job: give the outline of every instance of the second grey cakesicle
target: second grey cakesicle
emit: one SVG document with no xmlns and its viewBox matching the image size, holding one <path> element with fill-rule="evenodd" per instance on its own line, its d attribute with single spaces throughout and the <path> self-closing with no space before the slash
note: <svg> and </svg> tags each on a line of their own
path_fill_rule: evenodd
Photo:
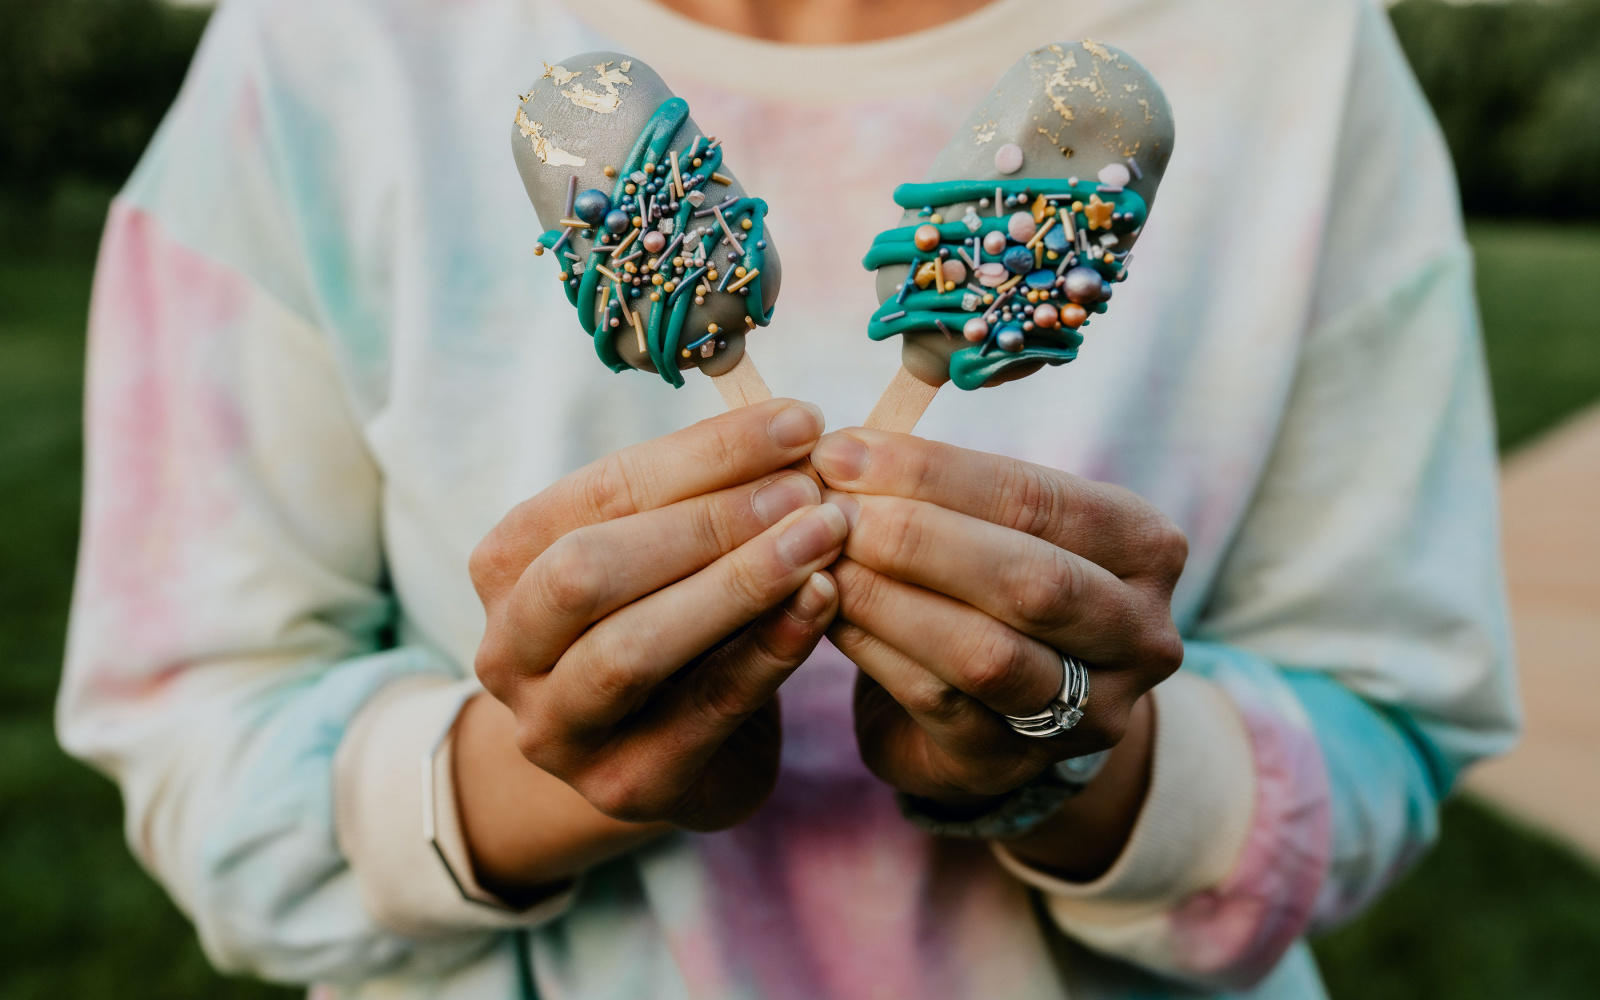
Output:
<svg viewBox="0 0 1600 1000">
<path fill-rule="evenodd" d="M 930 388 L 952 380 L 962 390 L 994 385 L 1075 359 L 1091 316 L 1107 311 L 1113 285 L 1128 278 L 1128 256 L 1142 230 L 1173 147 L 1173 120 L 1166 98 L 1150 73 L 1123 51 L 1087 39 L 1037 48 L 1010 68 L 931 164 L 924 182 L 898 186 L 893 199 L 905 210 L 900 225 L 879 235 L 863 262 L 876 272 L 880 307 L 868 325 L 872 340 L 902 337 L 902 370 Z"/>
<path fill-rule="evenodd" d="M 711 376 L 727 375 L 742 361 L 747 332 L 770 321 L 780 282 L 779 260 L 765 226 L 766 202 L 749 196 L 724 164 L 721 141 L 701 133 L 684 102 L 644 63 L 615 52 L 591 52 L 550 65 L 519 102 L 511 137 L 519 173 L 544 229 L 535 252 L 554 254 L 559 264 L 558 278 L 602 361 L 613 370 L 637 369 L 656 372 L 675 387 L 684 384 L 680 371 L 697 366 Z"/>
</svg>

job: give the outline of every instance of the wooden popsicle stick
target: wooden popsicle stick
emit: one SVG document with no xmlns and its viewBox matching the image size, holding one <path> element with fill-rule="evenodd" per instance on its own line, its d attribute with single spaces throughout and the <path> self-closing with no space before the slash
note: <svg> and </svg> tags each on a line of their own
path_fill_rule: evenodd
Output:
<svg viewBox="0 0 1600 1000">
<path fill-rule="evenodd" d="M 938 387 L 929 385 L 901 366 L 864 423 L 865 428 L 910 434 L 938 391 Z"/>
<path fill-rule="evenodd" d="M 774 396 L 757 369 L 747 350 L 732 369 L 723 374 L 710 377 L 722 396 L 729 410 L 770 400 Z M 816 482 L 820 487 L 825 488 L 809 459 L 805 458 L 793 466 L 795 470 L 804 473 Z"/>
<path fill-rule="evenodd" d="M 712 376 L 712 380 L 730 410 L 772 399 L 772 393 L 757 369 L 748 351 L 744 351 L 732 369 L 720 375 Z"/>
</svg>

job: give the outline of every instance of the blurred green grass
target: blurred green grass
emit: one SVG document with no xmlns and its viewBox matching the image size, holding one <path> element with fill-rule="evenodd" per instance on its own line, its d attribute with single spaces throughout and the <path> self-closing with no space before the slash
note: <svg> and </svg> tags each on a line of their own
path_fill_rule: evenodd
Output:
<svg viewBox="0 0 1600 1000">
<path fill-rule="evenodd" d="M 119 804 L 112 786 L 60 754 L 48 720 L 58 676 L 77 533 L 84 325 L 101 196 L 78 193 L 45 234 L 0 225 L 0 490 L 8 526 L 0 537 L 0 754 L 0 912 L 9 915 L 0 942 L 0 995 L 10 1000 L 54 998 L 288 997 L 293 993 L 215 975 L 205 963 L 189 925 L 129 855 L 121 837 Z M 1335 998 L 1586 998 L 1594 996 L 1595 942 L 1600 942 L 1600 873 L 1578 857 L 1469 798 L 1446 807 L 1441 845 L 1367 916 L 1319 941 L 1316 949 Z M 1493 222 L 1472 226 L 1502 445 L 1515 447 L 1600 396 L 1600 352 L 1595 345 L 1596 317 L 1600 315 L 1600 228 Z"/>
</svg>

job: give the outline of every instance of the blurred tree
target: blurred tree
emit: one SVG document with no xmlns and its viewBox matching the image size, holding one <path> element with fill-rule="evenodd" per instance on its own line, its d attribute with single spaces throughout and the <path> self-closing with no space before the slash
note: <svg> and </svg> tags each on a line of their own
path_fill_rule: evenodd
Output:
<svg viewBox="0 0 1600 1000">
<path fill-rule="evenodd" d="M 0 0 L 0 139 L 0 189 L 21 205 L 45 203 L 58 181 L 67 177 L 115 186 L 127 176 L 174 96 L 208 17 L 208 11 L 149 0 Z"/>
<path fill-rule="evenodd" d="M 1391 10 L 1394 26 L 1422 85 L 1439 118 L 1453 155 L 1465 205 L 1470 214 L 1570 218 L 1600 216 L 1600 0 L 1460 4 L 1441 0 L 1404 0 Z"/>
</svg>

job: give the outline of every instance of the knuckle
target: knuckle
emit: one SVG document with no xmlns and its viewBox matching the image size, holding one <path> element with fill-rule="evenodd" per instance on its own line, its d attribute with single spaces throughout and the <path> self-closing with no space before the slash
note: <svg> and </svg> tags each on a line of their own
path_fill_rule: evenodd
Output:
<svg viewBox="0 0 1600 1000">
<path fill-rule="evenodd" d="M 748 446 L 742 443 L 743 435 L 739 433 L 740 425 L 717 424 L 708 429 L 712 432 L 701 436 L 696 442 L 699 461 L 709 467 L 720 471 L 731 471 L 741 466 L 749 450 Z"/>
<path fill-rule="evenodd" d="M 746 553 L 731 560 L 726 575 L 726 587 L 727 595 L 733 606 L 754 613 L 766 608 L 775 602 L 774 588 L 775 580 L 767 579 L 767 560 Z"/>
<path fill-rule="evenodd" d="M 1142 518 L 1137 532 L 1138 542 L 1143 550 L 1148 554 L 1148 562 L 1152 573 L 1164 582 L 1175 582 L 1181 574 L 1186 563 L 1189 548 L 1187 536 L 1177 525 L 1160 512 L 1152 510 Z"/>
<path fill-rule="evenodd" d="M 1028 564 L 1015 585 L 1014 598 L 1016 614 L 1025 625 L 1037 627 L 1051 624 L 1061 616 L 1063 609 L 1076 603 L 1083 594 L 1085 583 L 1082 567 L 1063 551 L 1052 548 L 1046 557 Z"/>
<path fill-rule="evenodd" d="M 648 781 L 636 769 L 619 767 L 594 768 L 573 786 L 595 809 L 613 819 L 623 822 L 646 822 L 657 818 L 659 810 Z"/>
<path fill-rule="evenodd" d="M 969 702 L 968 695 L 929 673 L 919 678 L 907 682 L 901 691 L 896 693 L 896 698 L 911 714 L 942 723 L 953 721 L 964 712 Z"/>
<path fill-rule="evenodd" d="M 969 694 L 984 703 L 1002 700 L 1019 688 L 1019 678 L 1024 676 L 1030 660 L 1026 641 L 1018 633 L 1006 628 L 990 629 L 980 644 L 976 654 L 968 658 L 960 673 L 960 685 Z"/>
<path fill-rule="evenodd" d="M 514 660 L 501 635 L 501 630 L 492 626 L 487 630 L 474 655 L 474 672 L 480 682 L 489 693 L 499 698 L 508 679 L 514 673 Z"/>
<path fill-rule="evenodd" d="M 599 654 L 579 665 L 586 683 L 602 703 L 609 706 L 622 705 L 630 708 L 640 703 L 653 687 L 649 677 L 637 667 L 636 644 L 632 639 L 614 637 L 607 640 L 597 640 Z"/>
<path fill-rule="evenodd" d="M 831 569 L 840 592 L 840 616 L 848 621 L 864 622 L 873 620 L 883 605 L 885 594 L 885 577 L 866 567 L 849 560 L 840 560 Z"/>
<path fill-rule="evenodd" d="M 875 528 L 870 527 L 861 533 L 863 537 L 871 537 L 877 540 L 875 548 L 888 567 L 899 569 L 914 565 L 918 562 L 926 540 L 926 529 L 918 507 L 914 504 L 893 499 L 870 505 L 876 509 L 877 516 L 870 520 L 878 522 Z M 869 515 L 863 510 L 862 522 L 869 522 Z"/>
<path fill-rule="evenodd" d="M 1046 470 L 1030 464 L 1018 463 L 1008 466 L 1009 470 L 1001 484 L 1000 495 L 1011 497 L 1010 508 L 1000 522 L 1010 528 L 1035 536 L 1044 535 L 1061 514 L 1063 499 L 1060 483 Z"/>
<path fill-rule="evenodd" d="M 725 683 L 692 683 L 693 687 L 689 693 L 690 703 L 701 718 L 712 719 L 742 719 L 756 710 L 760 706 L 742 686 Z"/>
<path fill-rule="evenodd" d="M 594 554 L 581 529 L 563 536 L 536 560 L 539 599 L 544 606 L 562 618 L 589 619 L 599 608 L 608 584 L 608 572 L 604 562 Z"/>
<path fill-rule="evenodd" d="M 492 532 L 474 547 L 468 558 L 468 569 L 469 577 L 481 601 L 487 605 L 493 600 L 500 588 L 500 582 L 505 577 L 505 550 L 498 538 L 498 532 Z"/>
<path fill-rule="evenodd" d="M 748 509 L 751 503 L 749 495 L 741 491 L 731 502 L 708 502 L 698 505 L 692 530 L 702 549 L 709 552 L 726 553 L 736 548 L 741 540 L 737 537 L 733 524 L 735 506 L 741 504 Z"/>
<path fill-rule="evenodd" d="M 610 453 L 593 466 L 583 480 L 579 491 L 581 503 L 600 521 L 611 520 L 635 511 L 634 490 L 630 470 L 619 453 Z"/>
<path fill-rule="evenodd" d="M 1184 646 L 1181 636 L 1168 618 L 1160 627 L 1145 630 L 1139 648 L 1139 663 L 1149 674 L 1158 676 L 1157 682 L 1170 676 L 1180 668 L 1184 657 Z"/>
<path fill-rule="evenodd" d="M 552 752 L 556 738 L 543 713 L 524 710 L 518 716 L 514 742 L 522 756 L 530 762 L 553 774 L 558 772 L 552 766 L 555 756 Z"/>
<path fill-rule="evenodd" d="M 1126 736 L 1130 723 L 1130 713 L 1119 705 L 1115 710 L 1104 713 L 1094 721 L 1092 734 L 1097 744 L 1107 748 L 1119 745 Z"/>
</svg>

